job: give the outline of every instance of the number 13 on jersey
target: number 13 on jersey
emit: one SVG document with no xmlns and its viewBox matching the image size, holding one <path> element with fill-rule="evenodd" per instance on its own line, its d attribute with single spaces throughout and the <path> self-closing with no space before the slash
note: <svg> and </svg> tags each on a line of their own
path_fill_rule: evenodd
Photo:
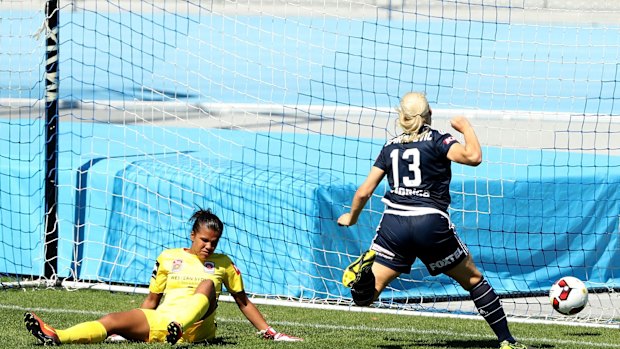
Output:
<svg viewBox="0 0 620 349">
<path fill-rule="evenodd" d="M 402 152 L 402 156 L 400 156 L 400 149 L 394 149 L 390 154 L 392 162 L 393 178 L 394 188 L 398 188 L 401 186 L 401 182 L 399 162 L 402 159 L 407 166 L 407 173 L 402 175 L 402 185 L 405 187 L 416 187 L 420 185 L 422 181 L 422 176 L 420 166 L 420 151 L 416 148 L 410 148 Z"/>
</svg>

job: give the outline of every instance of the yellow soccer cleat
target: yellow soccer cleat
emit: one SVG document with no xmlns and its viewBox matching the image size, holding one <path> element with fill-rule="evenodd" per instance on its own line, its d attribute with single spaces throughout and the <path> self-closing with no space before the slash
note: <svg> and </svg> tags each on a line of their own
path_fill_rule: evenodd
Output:
<svg viewBox="0 0 620 349">
<path fill-rule="evenodd" d="M 376 256 L 376 252 L 373 250 L 369 250 L 365 252 L 346 268 L 343 274 L 342 281 L 343 285 L 349 288 L 359 281 L 363 271 L 364 271 L 372 267 L 372 265 L 375 260 Z"/>
<path fill-rule="evenodd" d="M 517 342 L 513 343 L 511 343 L 506 340 L 505 340 L 500 343 L 500 349 L 528 349 L 531 347 L 527 347 L 529 346 Z"/>
</svg>

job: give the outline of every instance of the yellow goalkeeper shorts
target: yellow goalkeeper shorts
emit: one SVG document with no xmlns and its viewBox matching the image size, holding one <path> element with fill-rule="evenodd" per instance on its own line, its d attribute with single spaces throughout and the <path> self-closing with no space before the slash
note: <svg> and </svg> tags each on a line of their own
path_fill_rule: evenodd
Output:
<svg viewBox="0 0 620 349">
<path fill-rule="evenodd" d="M 174 320 L 174 314 L 171 312 L 159 310 L 147 309 L 141 309 L 144 313 L 150 327 L 149 342 L 166 342 L 167 328 L 168 324 Z M 214 312 L 203 320 L 195 322 L 192 326 L 185 330 L 182 337 L 179 342 L 191 343 L 211 340 L 215 337 L 216 331 L 215 312 Z"/>
</svg>

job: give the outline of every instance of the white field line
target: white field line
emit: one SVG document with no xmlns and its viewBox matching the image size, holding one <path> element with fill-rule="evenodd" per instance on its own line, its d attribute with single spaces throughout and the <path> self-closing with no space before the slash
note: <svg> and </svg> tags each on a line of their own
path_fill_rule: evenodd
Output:
<svg viewBox="0 0 620 349">
<path fill-rule="evenodd" d="M 492 340 L 494 336 L 451 331 L 431 330 L 423 330 L 412 328 L 385 328 L 362 326 L 346 326 L 319 324 L 291 322 L 283 321 L 270 321 L 271 324 L 285 326 L 335 330 L 350 331 L 368 331 L 388 333 L 406 333 L 422 335 L 439 335 L 453 337 L 465 337 L 477 339 Z M 611 343 L 553 339 L 547 338 L 530 338 L 520 337 L 519 340 L 526 343 L 547 343 L 555 345 L 561 344 L 570 345 L 583 345 L 592 347 L 609 348 L 620 348 L 620 344 Z M 66 313 L 83 314 L 97 316 L 103 316 L 108 312 L 54 308 L 45 308 L 41 307 L 35 308 L 28 308 L 20 306 L 0 304 L 0 309 L 20 311 L 29 311 L 59 313 Z M 247 320 L 232 319 L 219 317 L 217 321 L 223 323 L 245 323 Z"/>
<path fill-rule="evenodd" d="M 344 304 L 328 304 L 301 302 L 273 299 L 267 299 L 259 297 L 251 297 L 252 301 L 256 304 L 307 308 L 329 310 L 358 312 L 383 313 L 400 315 L 464 319 L 482 321 L 482 317 L 476 314 L 469 315 L 426 311 L 414 311 L 396 308 L 366 307 L 360 307 Z M 110 291 L 117 291 L 129 293 L 148 294 L 148 289 L 144 287 L 128 286 L 122 286 L 102 284 L 94 284 L 79 282 L 63 281 L 61 285 L 68 290 L 87 289 Z M 558 325 L 620 329 L 619 323 L 608 324 L 568 321 L 558 321 L 551 319 L 542 319 L 515 317 L 509 317 L 509 322 L 534 324 L 535 323 L 546 325 Z M 36 280 L 13 285 L 17 287 L 27 285 L 32 286 L 39 286 L 45 283 L 45 281 Z M 234 299 L 228 295 L 222 295 L 218 300 L 234 303 Z"/>
</svg>

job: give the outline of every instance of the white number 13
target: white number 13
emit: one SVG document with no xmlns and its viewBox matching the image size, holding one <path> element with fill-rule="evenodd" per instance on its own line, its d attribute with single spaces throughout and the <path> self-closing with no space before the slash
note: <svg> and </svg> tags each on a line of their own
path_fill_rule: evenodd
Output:
<svg viewBox="0 0 620 349">
<path fill-rule="evenodd" d="M 418 187 L 421 183 L 422 177 L 420 167 L 420 153 L 418 148 L 411 148 L 404 151 L 401 158 L 408 163 L 409 174 L 413 175 L 413 179 L 408 176 L 402 176 L 402 184 L 406 187 Z M 394 188 L 400 187 L 400 181 L 398 161 L 399 161 L 399 149 L 395 149 L 389 154 L 392 160 L 392 164 Z"/>
</svg>

